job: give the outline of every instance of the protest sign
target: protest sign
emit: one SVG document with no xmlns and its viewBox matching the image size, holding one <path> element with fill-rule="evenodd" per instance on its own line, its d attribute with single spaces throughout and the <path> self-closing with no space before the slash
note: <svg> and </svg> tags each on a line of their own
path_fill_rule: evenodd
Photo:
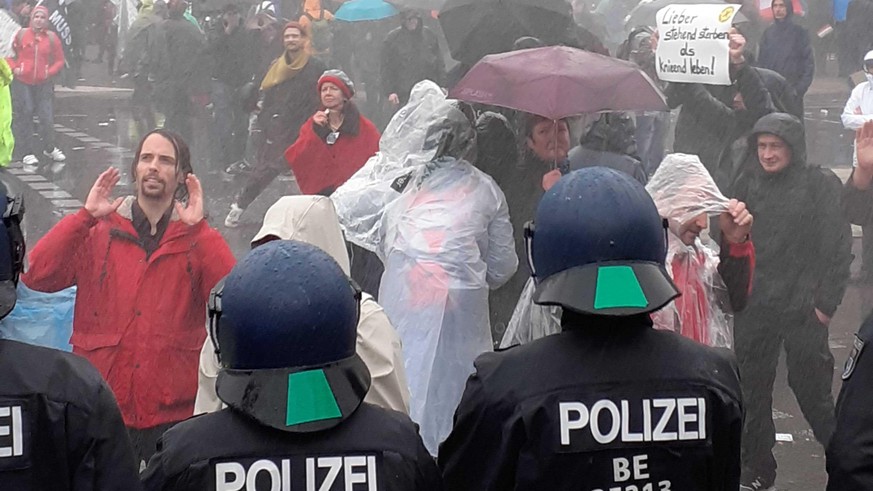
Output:
<svg viewBox="0 0 873 491">
<path fill-rule="evenodd" d="M 659 37 L 656 53 L 656 67 L 659 78 L 664 81 L 700 83 L 714 85 L 730 85 L 729 34 L 733 19 L 739 9 L 740 5 L 724 4 L 702 4 L 700 5 L 670 5 L 658 11 L 656 18 Z"/>
</svg>

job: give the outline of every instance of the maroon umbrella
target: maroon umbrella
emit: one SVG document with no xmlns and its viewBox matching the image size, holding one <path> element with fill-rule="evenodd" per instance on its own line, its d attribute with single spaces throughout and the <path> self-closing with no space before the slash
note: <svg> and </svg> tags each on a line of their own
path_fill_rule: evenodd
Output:
<svg viewBox="0 0 873 491">
<path fill-rule="evenodd" d="M 449 96 L 464 101 L 499 106 L 534 114 L 555 120 L 590 112 L 621 111 L 668 110 L 664 96 L 649 77 L 632 63 L 568 47 L 552 46 L 486 56 L 470 70 L 467 74 L 451 91 Z"/>
</svg>

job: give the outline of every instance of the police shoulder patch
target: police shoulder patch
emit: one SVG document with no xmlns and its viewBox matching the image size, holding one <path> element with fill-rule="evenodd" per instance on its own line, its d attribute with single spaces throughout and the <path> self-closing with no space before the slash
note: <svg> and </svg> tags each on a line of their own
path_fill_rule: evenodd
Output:
<svg viewBox="0 0 873 491">
<path fill-rule="evenodd" d="M 841 376 L 842 380 L 848 380 L 852 375 L 857 364 L 859 358 L 866 343 L 856 334 L 853 343 L 852 349 L 845 364 L 843 372 Z"/>
</svg>

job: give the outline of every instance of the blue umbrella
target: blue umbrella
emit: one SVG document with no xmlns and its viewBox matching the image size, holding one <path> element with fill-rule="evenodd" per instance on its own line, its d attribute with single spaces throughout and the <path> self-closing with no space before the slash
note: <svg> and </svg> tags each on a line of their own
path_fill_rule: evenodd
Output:
<svg viewBox="0 0 873 491">
<path fill-rule="evenodd" d="M 392 5 L 383 0 L 352 0 L 343 4 L 337 11 L 335 15 L 335 19 L 349 22 L 382 20 L 398 14 L 398 10 Z"/>
</svg>

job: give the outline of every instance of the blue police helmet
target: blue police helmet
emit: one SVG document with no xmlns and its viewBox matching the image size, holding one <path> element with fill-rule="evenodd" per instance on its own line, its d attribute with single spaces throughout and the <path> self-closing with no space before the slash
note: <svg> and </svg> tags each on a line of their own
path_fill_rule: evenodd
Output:
<svg viewBox="0 0 873 491">
<path fill-rule="evenodd" d="M 575 312 L 600 315 L 624 316 L 650 312 L 660 309 L 680 294 L 664 268 L 667 247 L 666 228 L 651 198 L 642 185 L 626 174 L 603 167 L 591 167 L 572 172 L 559 180 L 543 197 L 537 209 L 535 224 L 529 232 L 529 256 L 538 285 L 534 297 L 536 304 L 557 305 Z"/>
<path fill-rule="evenodd" d="M 226 277 L 221 294 L 221 317 L 217 337 L 222 365 L 227 368 L 247 370 L 315 366 L 324 365 L 354 356 L 359 305 L 352 283 L 332 257 L 317 247 L 303 242 L 282 240 L 268 243 L 253 250 Z"/>
<path fill-rule="evenodd" d="M 216 391 L 219 398 L 233 410 L 246 414 L 264 425 L 287 432 L 302 433 L 322 431 L 342 423 L 357 410 L 369 390 L 371 379 L 368 369 L 355 351 L 361 292 L 330 255 L 313 245 L 296 241 L 280 240 L 257 247 L 230 272 L 223 282 L 214 289 L 209 299 L 210 329 L 222 366 L 216 381 Z"/>
</svg>

